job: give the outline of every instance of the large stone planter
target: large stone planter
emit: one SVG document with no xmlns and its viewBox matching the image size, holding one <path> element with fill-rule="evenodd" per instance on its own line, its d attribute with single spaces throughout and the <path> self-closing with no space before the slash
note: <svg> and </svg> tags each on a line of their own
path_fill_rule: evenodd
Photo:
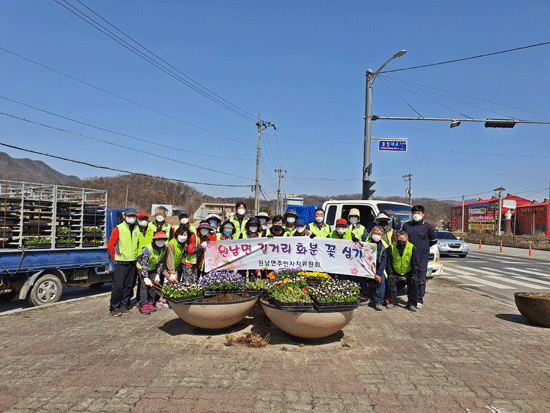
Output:
<svg viewBox="0 0 550 413">
<path fill-rule="evenodd" d="M 327 337 L 338 332 L 350 322 L 354 314 L 354 310 L 334 312 L 319 313 L 315 311 L 295 312 L 280 310 L 266 301 L 260 301 L 265 312 L 269 319 L 279 328 L 287 333 L 300 338 L 320 338 Z"/>
<path fill-rule="evenodd" d="M 529 321 L 546 327 L 550 327 L 550 294 L 537 293 L 538 296 L 532 296 L 533 293 L 528 293 L 520 292 L 514 294 L 516 306 L 521 314 Z"/>
<path fill-rule="evenodd" d="M 237 323 L 243 319 L 257 302 L 258 297 L 252 297 L 245 300 L 233 303 L 216 302 L 208 303 L 203 302 L 188 304 L 178 304 L 169 300 L 170 306 L 179 317 L 187 323 L 193 326 L 204 329 L 220 329 L 225 328 Z"/>
</svg>

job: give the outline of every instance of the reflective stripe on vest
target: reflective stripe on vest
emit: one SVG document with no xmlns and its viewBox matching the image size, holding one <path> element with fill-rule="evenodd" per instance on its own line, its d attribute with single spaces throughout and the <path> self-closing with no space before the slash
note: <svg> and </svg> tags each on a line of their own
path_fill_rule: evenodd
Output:
<svg viewBox="0 0 550 413">
<path fill-rule="evenodd" d="M 164 258 L 166 254 L 166 249 L 164 246 L 159 254 L 153 247 L 152 244 L 150 244 L 143 248 L 147 248 L 149 252 L 149 256 L 148 271 L 153 271 L 157 269 Z M 138 262 L 137 267 L 141 269 L 142 265 Z"/>
<path fill-rule="evenodd" d="M 392 244 L 392 248 L 393 268 L 398 274 L 403 275 L 407 273 L 412 270 L 411 263 L 413 248 L 413 243 L 408 242 L 405 248 L 402 257 L 399 253 L 396 242 Z"/>
<path fill-rule="evenodd" d="M 138 248 L 139 246 L 139 229 L 136 224 L 131 232 L 130 227 L 126 222 L 123 222 L 117 226 L 119 233 L 119 239 L 115 246 L 115 261 L 135 261 L 140 253 Z"/>
<path fill-rule="evenodd" d="M 330 237 L 330 232 L 331 234 L 330 228 L 327 224 L 323 224 L 321 228 L 319 228 L 316 222 L 311 222 L 308 227 L 309 231 L 313 233 L 317 237 L 327 238 Z"/>
</svg>

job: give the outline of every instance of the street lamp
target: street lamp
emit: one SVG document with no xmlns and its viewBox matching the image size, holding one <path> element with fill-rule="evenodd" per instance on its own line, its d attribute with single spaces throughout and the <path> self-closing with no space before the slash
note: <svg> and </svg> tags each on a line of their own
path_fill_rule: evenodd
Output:
<svg viewBox="0 0 550 413">
<path fill-rule="evenodd" d="M 365 115 L 364 140 L 364 152 L 363 175 L 362 200 L 368 199 L 373 195 L 374 190 L 369 189 L 374 185 L 375 181 L 370 181 L 371 167 L 370 158 L 371 144 L 372 138 L 371 133 L 372 111 L 372 89 L 373 83 L 376 77 L 389 62 L 394 59 L 403 56 L 406 52 L 405 50 L 401 50 L 386 62 L 374 73 L 370 68 L 366 74 L 366 92 Z"/>
</svg>

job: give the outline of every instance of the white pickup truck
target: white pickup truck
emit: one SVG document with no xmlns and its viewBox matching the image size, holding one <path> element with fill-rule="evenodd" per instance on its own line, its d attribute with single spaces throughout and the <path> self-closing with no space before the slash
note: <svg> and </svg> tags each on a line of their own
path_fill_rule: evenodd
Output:
<svg viewBox="0 0 550 413">
<path fill-rule="evenodd" d="M 403 224 L 412 219 L 411 206 L 407 204 L 381 200 L 329 200 L 324 203 L 322 207 L 325 212 L 325 221 L 333 230 L 337 219 L 341 218 L 348 219 L 349 211 L 353 208 L 360 210 L 360 222 L 370 231 L 375 224 L 375 219 L 379 212 L 385 212 L 392 220 L 392 225 L 394 229 L 401 229 Z M 443 267 L 439 260 L 439 251 L 437 245 L 430 247 L 430 261 L 428 267 L 428 273 L 431 271 L 430 277 L 439 276 L 443 273 Z"/>
</svg>

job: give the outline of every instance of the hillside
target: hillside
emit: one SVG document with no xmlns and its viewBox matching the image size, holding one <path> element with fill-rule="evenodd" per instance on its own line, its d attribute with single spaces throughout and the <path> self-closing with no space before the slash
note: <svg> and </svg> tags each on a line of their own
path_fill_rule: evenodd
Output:
<svg viewBox="0 0 550 413">
<path fill-rule="evenodd" d="M 43 162 L 26 158 L 20 159 L 11 157 L 6 153 L 0 151 L 0 179 L 36 183 L 60 184 L 62 185 L 73 184 L 79 186 L 81 181 L 78 177 L 63 174 L 55 170 Z"/>
</svg>

